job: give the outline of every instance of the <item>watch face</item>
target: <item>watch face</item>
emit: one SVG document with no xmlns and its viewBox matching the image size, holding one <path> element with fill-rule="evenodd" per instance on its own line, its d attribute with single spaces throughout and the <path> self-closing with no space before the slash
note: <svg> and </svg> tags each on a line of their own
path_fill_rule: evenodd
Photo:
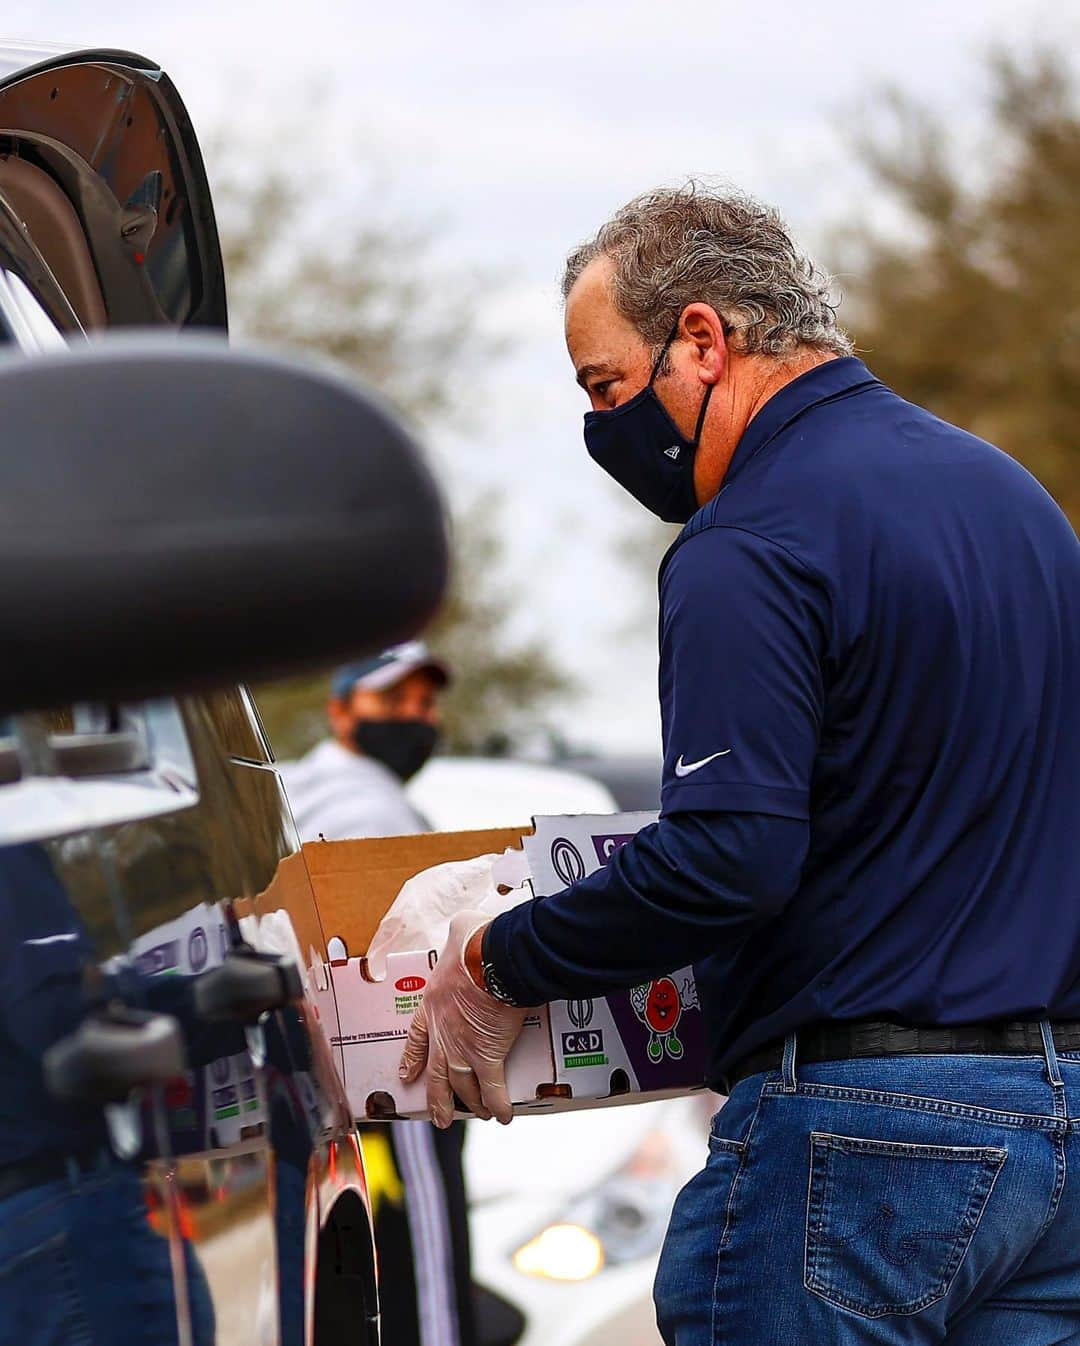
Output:
<svg viewBox="0 0 1080 1346">
<path fill-rule="evenodd" d="M 502 985 L 492 965 L 484 962 L 483 969 L 485 988 L 489 994 L 501 1002 L 511 1005 L 515 1003 Z"/>
</svg>

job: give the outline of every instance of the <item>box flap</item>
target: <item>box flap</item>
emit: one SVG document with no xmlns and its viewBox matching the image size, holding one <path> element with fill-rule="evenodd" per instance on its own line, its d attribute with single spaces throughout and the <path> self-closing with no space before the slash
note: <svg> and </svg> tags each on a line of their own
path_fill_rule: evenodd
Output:
<svg viewBox="0 0 1080 1346">
<path fill-rule="evenodd" d="M 234 901 L 238 916 L 253 914 L 260 916 L 279 909 L 286 911 L 290 918 L 300 947 L 305 956 L 309 956 L 309 950 L 325 951 L 324 931 L 320 923 L 307 870 L 301 854 L 293 853 L 282 858 L 267 888 L 252 899 Z"/>
<path fill-rule="evenodd" d="M 520 848 L 529 826 L 448 833 L 415 834 L 398 837 L 308 842 L 302 848 L 326 937 L 343 937 L 351 956 L 363 956 L 383 916 L 406 881 L 426 869 L 450 861 L 471 859 L 487 853 L 501 853 L 508 848 Z"/>
</svg>

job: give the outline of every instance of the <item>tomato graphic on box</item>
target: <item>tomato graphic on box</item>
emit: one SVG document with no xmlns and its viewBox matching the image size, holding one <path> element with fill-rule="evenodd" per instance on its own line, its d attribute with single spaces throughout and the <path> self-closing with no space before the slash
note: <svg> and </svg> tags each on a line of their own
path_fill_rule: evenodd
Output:
<svg viewBox="0 0 1080 1346">
<path fill-rule="evenodd" d="M 665 1054 L 673 1060 L 678 1060 L 684 1055 L 684 1048 L 677 1032 L 684 1010 L 697 1007 L 696 989 L 690 981 L 682 992 L 672 977 L 664 977 L 634 988 L 630 993 L 630 1002 L 636 1016 L 649 1032 L 647 1054 L 651 1062 L 658 1063 Z"/>
</svg>

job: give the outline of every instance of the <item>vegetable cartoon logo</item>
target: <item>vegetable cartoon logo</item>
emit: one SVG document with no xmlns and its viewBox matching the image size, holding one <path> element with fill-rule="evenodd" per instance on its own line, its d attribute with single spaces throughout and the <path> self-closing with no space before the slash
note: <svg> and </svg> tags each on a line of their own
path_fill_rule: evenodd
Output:
<svg viewBox="0 0 1080 1346">
<path fill-rule="evenodd" d="M 698 1008 L 695 982 L 688 977 L 680 990 L 672 977 L 664 977 L 634 988 L 630 993 L 630 1002 L 636 1016 L 649 1032 L 647 1055 L 652 1064 L 658 1064 L 666 1053 L 673 1061 L 683 1057 L 684 1047 L 677 1034 L 677 1029 L 685 1010 Z"/>
</svg>

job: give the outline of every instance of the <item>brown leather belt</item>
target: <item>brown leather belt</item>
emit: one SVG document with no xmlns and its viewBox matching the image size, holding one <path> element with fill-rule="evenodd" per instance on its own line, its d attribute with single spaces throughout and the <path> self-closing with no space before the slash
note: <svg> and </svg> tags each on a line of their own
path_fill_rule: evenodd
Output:
<svg viewBox="0 0 1080 1346">
<path fill-rule="evenodd" d="M 800 1064 L 853 1059 L 913 1055 L 1043 1055 L 1044 1047 L 1039 1021 L 1022 1021 L 916 1028 L 888 1022 L 827 1023 L 797 1031 L 796 1070 Z M 784 1043 L 778 1039 L 747 1055 L 734 1065 L 719 1085 L 728 1094 L 740 1081 L 758 1073 L 777 1071 L 782 1067 Z M 1080 1052 L 1080 1021 L 1052 1022 L 1053 1041 L 1057 1052 Z"/>
</svg>

